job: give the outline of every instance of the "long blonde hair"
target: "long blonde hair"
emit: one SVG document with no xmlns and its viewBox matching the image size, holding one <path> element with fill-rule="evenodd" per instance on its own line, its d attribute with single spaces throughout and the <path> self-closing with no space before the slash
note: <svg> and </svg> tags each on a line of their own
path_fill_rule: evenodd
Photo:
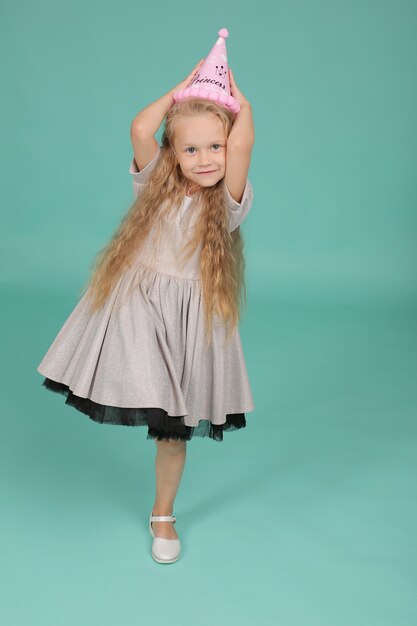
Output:
<svg viewBox="0 0 417 626">
<path fill-rule="evenodd" d="M 173 143 L 175 120 L 179 117 L 202 115 L 209 113 L 217 115 L 222 121 L 227 138 L 233 125 L 234 114 L 209 100 L 190 98 L 173 104 L 166 115 L 160 155 L 146 183 L 123 218 L 120 225 L 109 242 L 96 256 L 92 264 L 91 276 L 83 290 L 88 292 L 91 313 L 101 308 L 124 271 L 131 266 L 139 249 L 143 245 L 153 226 L 161 224 L 161 218 L 175 206 L 180 206 L 190 182 L 183 174 L 174 152 Z M 189 259 L 201 241 L 200 274 L 207 343 L 211 343 L 212 315 L 220 316 L 227 325 L 227 339 L 240 321 L 242 304 L 246 303 L 245 266 L 243 251 L 243 240 L 239 226 L 230 233 L 228 226 L 228 211 L 225 201 L 224 177 L 213 186 L 200 188 L 198 200 L 201 208 L 194 235 L 182 249 L 185 262 Z"/>
</svg>

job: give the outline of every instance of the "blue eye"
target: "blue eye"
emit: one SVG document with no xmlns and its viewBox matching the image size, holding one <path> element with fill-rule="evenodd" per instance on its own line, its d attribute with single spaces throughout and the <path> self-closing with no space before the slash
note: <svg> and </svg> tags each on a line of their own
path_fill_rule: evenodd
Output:
<svg viewBox="0 0 417 626">
<path fill-rule="evenodd" d="M 192 150 L 195 150 L 195 148 L 193 147 L 189 147 L 184 150 L 190 154 L 195 154 L 188 151 Z M 214 151 L 218 151 L 222 147 L 221 145 L 216 143 L 215 145 L 214 143 L 212 147 L 216 147 L 217 145 L 217 149 Z"/>
</svg>

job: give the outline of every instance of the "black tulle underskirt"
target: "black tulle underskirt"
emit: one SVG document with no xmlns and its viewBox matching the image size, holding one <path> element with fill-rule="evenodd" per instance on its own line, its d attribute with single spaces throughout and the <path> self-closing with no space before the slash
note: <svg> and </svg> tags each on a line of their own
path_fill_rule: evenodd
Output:
<svg viewBox="0 0 417 626">
<path fill-rule="evenodd" d="M 170 439 L 188 441 L 194 436 L 207 437 L 217 441 L 223 441 L 223 432 L 244 428 L 246 424 L 245 413 L 226 414 L 226 423 L 220 425 L 214 424 L 206 419 L 201 419 L 196 427 L 191 427 L 184 424 L 184 416 L 171 416 L 164 410 L 160 408 L 136 408 L 116 407 L 99 404 L 87 398 L 83 398 L 74 394 L 67 385 L 52 380 L 45 377 L 42 385 L 47 389 L 67 396 L 65 403 L 86 415 L 96 422 L 110 424 L 130 426 L 148 426 L 147 439 L 169 440 Z"/>
</svg>

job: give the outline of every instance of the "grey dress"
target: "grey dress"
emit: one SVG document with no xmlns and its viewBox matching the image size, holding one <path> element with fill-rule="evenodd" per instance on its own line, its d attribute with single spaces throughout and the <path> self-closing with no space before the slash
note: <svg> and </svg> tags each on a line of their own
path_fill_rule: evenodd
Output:
<svg viewBox="0 0 417 626">
<path fill-rule="evenodd" d="M 185 196 L 178 211 L 166 217 L 163 223 L 161 244 L 155 255 L 152 231 L 132 266 L 124 272 L 101 309 L 91 315 L 87 306 L 87 292 L 82 296 L 60 330 L 37 369 L 44 377 L 43 386 L 66 396 L 66 403 L 87 415 L 96 422 L 126 425 L 147 425 L 149 438 L 190 440 L 193 435 L 208 436 L 217 441 L 223 440 L 223 431 L 240 429 L 246 425 L 245 412 L 255 409 L 238 327 L 226 343 L 226 328 L 220 318 L 215 316 L 210 347 L 205 346 L 205 326 L 199 267 L 201 243 L 186 265 L 179 266 L 177 252 L 191 234 L 198 217 L 192 197 Z M 236 203 L 225 186 L 225 195 L 229 212 L 229 230 L 234 230 L 244 219 L 253 202 L 253 188 L 248 178 L 241 203 Z M 157 161 L 161 150 L 159 145 L 155 158 L 140 172 L 133 157 L 129 170 L 133 178 L 133 192 L 139 194 Z"/>
</svg>

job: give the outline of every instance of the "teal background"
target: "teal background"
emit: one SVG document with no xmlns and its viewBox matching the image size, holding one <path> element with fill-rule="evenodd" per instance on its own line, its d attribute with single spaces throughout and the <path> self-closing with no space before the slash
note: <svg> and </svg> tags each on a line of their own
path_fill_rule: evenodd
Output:
<svg viewBox="0 0 417 626">
<path fill-rule="evenodd" d="M 2 3 L 0 20 L 2 236 L 1 298 L 2 374 L 0 622 L 6 626 L 106 626 L 114 623 L 209 626 L 217 624 L 304 626 L 406 626 L 417 624 L 416 579 L 417 354 L 416 211 L 417 3 L 410 1 L 223 2 L 219 4 L 53 1 Z M 37 366 L 75 304 L 94 255 L 109 239 L 132 201 L 130 123 L 138 111 L 182 80 L 213 45 L 221 27 L 229 28 L 228 59 L 239 87 L 253 105 L 256 140 L 249 177 L 254 187 L 255 201 L 244 225 L 248 303 L 240 329 L 256 405 L 243 431 L 226 433 L 223 443 L 197 438 L 187 444 L 187 461 L 175 508 L 183 551 L 179 561 L 168 567 L 152 561 L 147 523 L 154 496 L 154 443 L 146 439 L 146 430 L 96 424 L 42 388 Z"/>
</svg>

